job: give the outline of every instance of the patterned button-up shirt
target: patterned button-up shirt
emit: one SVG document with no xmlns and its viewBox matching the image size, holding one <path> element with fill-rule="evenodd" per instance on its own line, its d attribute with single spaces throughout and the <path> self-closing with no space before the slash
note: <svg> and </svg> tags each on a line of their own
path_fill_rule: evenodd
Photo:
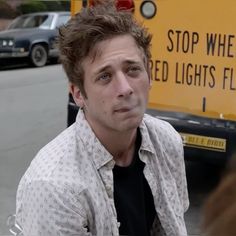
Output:
<svg viewBox="0 0 236 236">
<path fill-rule="evenodd" d="M 113 195 L 113 174 L 112 170 L 115 164 L 112 156 L 100 142 L 93 132 L 85 118 L 82 109 L 77 116 L 76 122 L 68 128 L 43 148 L 39 152 L 20 181 L 17 193 L 16 222 L 20 225 L 25 236 L 52 236 L 56 235 L 67 236 L 77 235 L 82 236 L 94 235 L 99 236 L 119 236 L 119 229 Z M 140 126 L 142 141 L 139 151 L 139 158 L 145 163 L 144 174 L 153 194 L 155 207 L 157 215 L 153 225 L 152 235 L 183 236 L 187 235 L 184 219 L 184 213 L 189 205 L 186 180 L 182 141 L 178 133 L 167 122 L 145 115 Z"/>
</svg>

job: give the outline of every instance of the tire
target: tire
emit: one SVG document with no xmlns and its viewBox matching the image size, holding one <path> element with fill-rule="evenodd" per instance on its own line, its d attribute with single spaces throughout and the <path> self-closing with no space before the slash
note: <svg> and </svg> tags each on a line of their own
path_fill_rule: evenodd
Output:
<svg viewBox="0 0 236 236">
<path fill-rule="evenodd" d="M 47 62 L 48 58 L 48 54 L 46 48 L 46 47 L 40 44 L 37 44 L 33 46 L 30 54 L 30 61 L 32 65 L 36 67 L 40 67 L 44 66 Z"/>
</svg>

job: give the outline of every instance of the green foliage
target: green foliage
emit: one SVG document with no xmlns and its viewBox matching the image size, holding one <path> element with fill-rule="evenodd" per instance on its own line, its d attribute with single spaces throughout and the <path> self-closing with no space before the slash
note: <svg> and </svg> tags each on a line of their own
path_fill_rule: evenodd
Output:
<svg viewBox="0 0 236 236">
<path fill-rule="evenodd" d="M 24 2 L 17 7 L 17 9 L 21 14 L 25 14 L 34 12 L 38 12 L 47 11 L 47 7 L 46 6 L 43 2 L 39 1 L 32 0 Z"/>
<path fill-rule="evenodd" d="M 2 0 L 0 0 L 0 18 L 11 19 L 15 17 L 16 17 L 17 13 L 6 1 Z"/>
<path fill-rule="evenodd" d="M 70 11 L 70 1 L 68 0 L 60 0 L 62 1 L 56 0 L 52 1 L 48 0 L 27 0 L 29 1 L 25 1 L 17 7 L 17 10 L 22 14 L 30 13 L 34 12 L 51 11 Z M 3 0 L 0 0 L 1 1 Z"/>
<path fill-rule="evenodd" d="M 41 1 L 47 6 L 47 10 L 50 11 L 70 11 L 70 1 Z"/>
<path fill-rule="evenodd" d="M 66 0 L 68 1 L 58 1 L 60 2 L 62 6 L 64 11 L 70 11 L 70 0 Z"/>
</svg>

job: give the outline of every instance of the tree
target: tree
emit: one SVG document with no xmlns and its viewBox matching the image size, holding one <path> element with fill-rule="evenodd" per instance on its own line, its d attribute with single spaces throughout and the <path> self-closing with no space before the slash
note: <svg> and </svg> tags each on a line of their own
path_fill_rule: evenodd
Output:
<svg viewBox="0 0 236 236">
<path fill-rule="evenodd" d="M 8 3 L 3 0 L 0 0 L 0 18 L 11 19 L 16 17 L 17 13 Z"/>
</svg>

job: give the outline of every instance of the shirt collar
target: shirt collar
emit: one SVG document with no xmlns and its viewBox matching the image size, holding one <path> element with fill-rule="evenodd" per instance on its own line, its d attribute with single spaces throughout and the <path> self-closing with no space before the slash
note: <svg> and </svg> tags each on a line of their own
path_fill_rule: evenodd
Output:
<svg viewBox="0 0 236 236">
<path fill-rule="evenodd" d="M 142 140 L 140 148 L 142 150 L 144 150 L 152 153 L 155 154 L 155 149 L 151 140 L 149 132 L 147 127 L 145 123 L 145 119 L 146 115 L 144 115 L 144 117 L 139 127 L 140 129 Z"/>
<path fill-rule="evenodd" d="M 84 115 L 83 109 L 79 109 L 79 111 L 76 118 L 76 135 L 80 142 L 82 142 L 86 148 L 90 157 L 94 163 L 97 169 L 99 169 L 103 166 L 108 164 L 108 162 L 111 166 L 112 169 L 115 164 L 113 157 L 105 148 L 101 143 L 94 133 L 87 121 Z M 148 130 L 146 125 L 144 119 L 143 119 L 140 125 L 140 130 L 142 139 L 142 143 L 141 144 L 140 149 L 143 150 L 153 153 L 155 153 L 155 150 L 152 144 Z"/>
<path fill-rule="evenodd" d="M 79 142 L 82 142 L 84 147 L 86 147 L 89 156 L 95 165 L 96 168 L 99 169 L 103 166 L 108 164 L 110 161 L 112 166 L 113 165 L 114 165 L 112 161 L 113 159 L 112 155 L 108 152 L 95 135 L 93 131 L 87 121 L 84 115 L 83 109 L 79 109 L 76 119 L 76 135 L 79 140 Z"/>
</svg>

